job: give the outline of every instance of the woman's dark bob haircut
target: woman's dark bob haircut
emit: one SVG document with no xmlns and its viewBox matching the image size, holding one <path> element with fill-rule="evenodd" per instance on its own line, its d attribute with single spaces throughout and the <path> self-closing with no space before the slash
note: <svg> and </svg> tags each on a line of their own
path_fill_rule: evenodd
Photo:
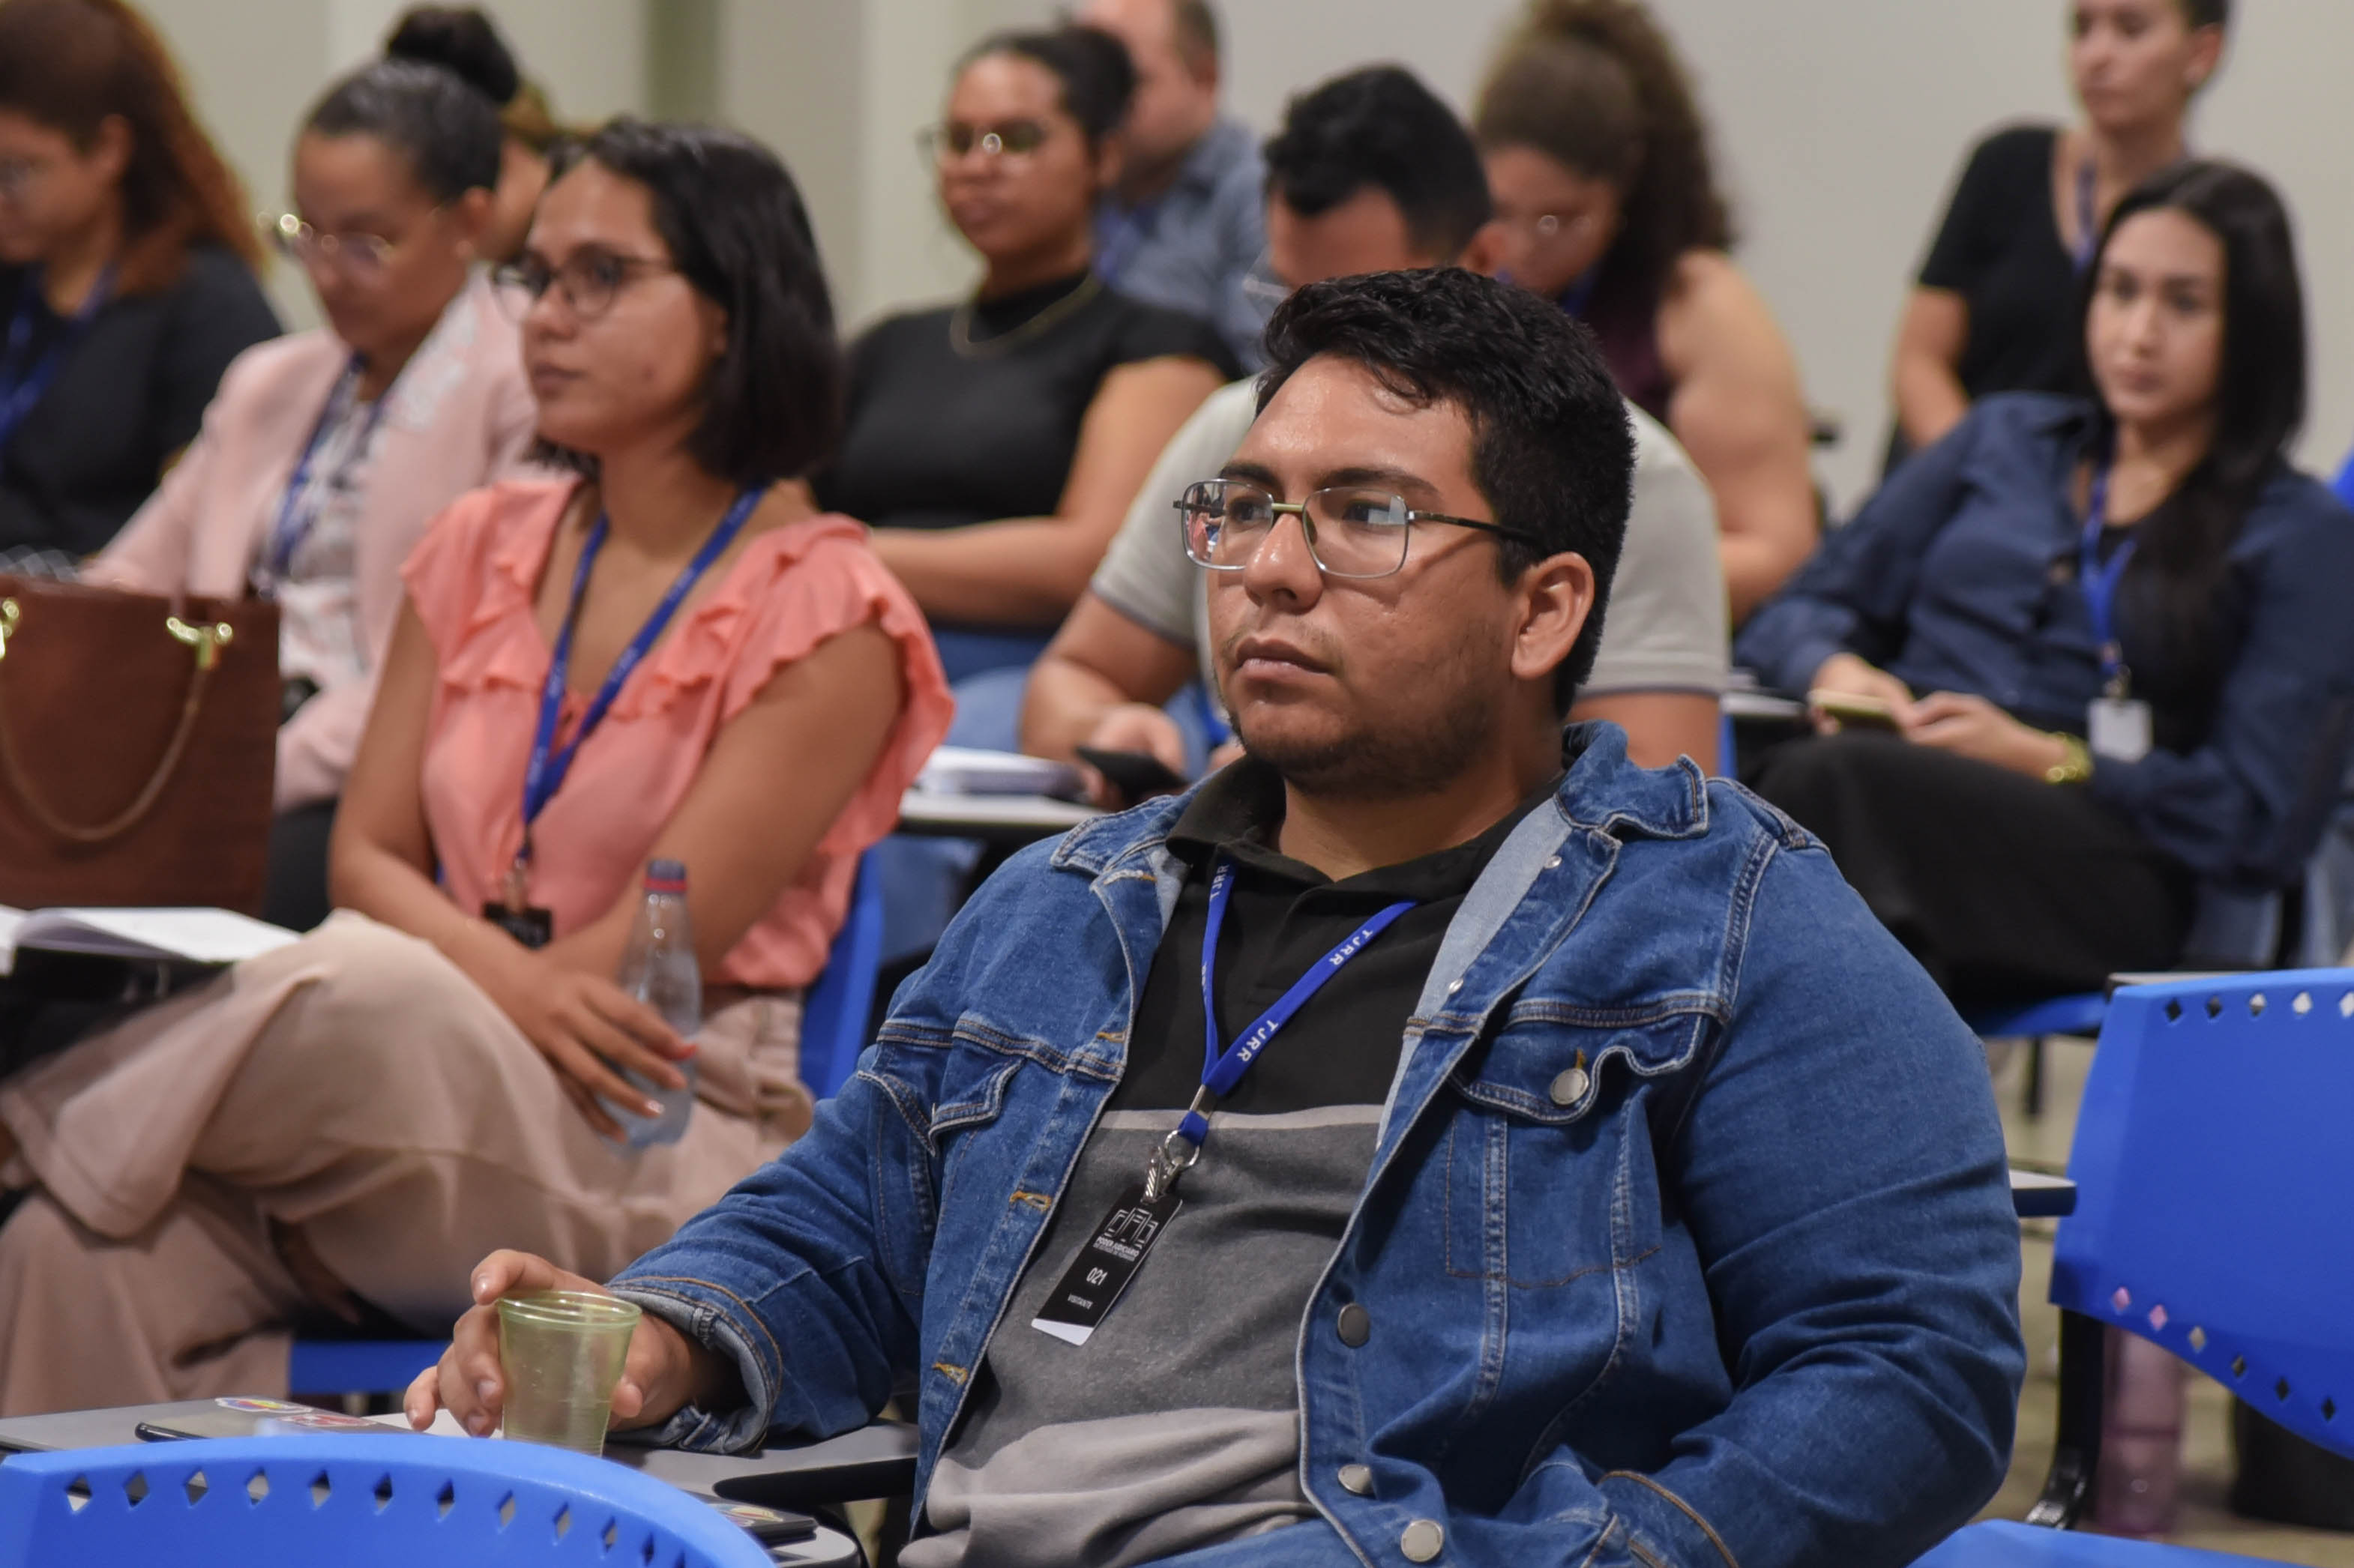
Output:
<svg viewBox="0 0 2354 1568">
<path fill-rule="evenodd" d="M 708 372 L 702 419 L 689 439 L 688 451 L 708 472 L 746 488 L 804 475 L 832 459 L 843 423 L 844 373 L 832 309 L 806 207 L 790 174 L 768 148 L 733 131 L 698 125 L 652 123 L 624 117 L 577 141 L 560 143 L 551 157 L 551 185 L 587 162 L 642 185 L 650 195 L 654 225 L 681 276 L 726 313 L 726 347 Z M 594 477 L 594 457 L 542 443 L 541 457 Z"/>
</svg>

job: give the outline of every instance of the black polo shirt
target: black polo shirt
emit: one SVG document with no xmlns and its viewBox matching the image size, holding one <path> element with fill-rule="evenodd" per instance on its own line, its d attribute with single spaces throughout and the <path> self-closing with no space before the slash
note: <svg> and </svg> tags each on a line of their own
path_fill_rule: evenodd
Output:
<svg viewBox="0 0 2354 1568">
<path fill-rule="evenodd" d="M 1216 967 L 1222 1045 L 1233 1044 L 1299 977 L 1380 909 L 1403 898 L 1418 901 L 1318 992 L 1261 1055 L 1222 1108 L 1243 1113 L 1278 1112 L 1316 1106 L 1383 1103 L 1395 1070 L 1403 1033 L 1458 905 L 1498 847 L 1528 811 L 1553 792 L 1548 786 L 1475 840 L 1411 861 L 1335 881 L 1274 848 L 1286 809 L 1283 784 L 1271 766 L 1246 758 L 1206 782 L 1170 832 L 1169 847 L 1190 869 L 1140 1001 L 1125 1075 L 1109 1105 L 1113 1110 L 1186 1107 L 1199 1086 L 1204 1041 L 1199 969 L 1214 858 L 1223 853 L 1235 867 Z"/>
<path fill-rule="evenodd" d="M 192 249 L 177 279 L 159 291 L 111 298 L 98 311 L 81 337 L 66 344 L 53 382 L 0 452 L 0 549 L 32 547 L 86 556 L 102 548 L 157 486 L 167 461 L 193 440 L 227 366 L 247 347 L 277 335 L 281 328 L 253 273 L 234 255 L 216 246 Z M 26 362 L 35 365 L 69 335 L 69 327 L 33 289 L 30 269 L 0 267 L 0 330 L 22 303 L 30 303 L 32 330 Z"/>
</svg>

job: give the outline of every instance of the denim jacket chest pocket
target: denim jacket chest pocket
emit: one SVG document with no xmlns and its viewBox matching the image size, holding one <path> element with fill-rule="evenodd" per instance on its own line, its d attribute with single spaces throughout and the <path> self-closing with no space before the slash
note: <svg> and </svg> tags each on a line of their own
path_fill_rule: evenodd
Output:
<svg viewBox="0 0 2354 1568">
<path fill-rule="evenodd" d="M 1587 1282 L 1623 1299 L 1613 1275 L 1639 1265 L 1660 1245 L 1660 1200 L 1647 1108 L 1665 1081 L 1692 1064 L 1710 1020 L 1697 1012 L 1631 1010 L 1615 1019 L 1539 1001 L 1513 1007 L 1502 1024 L 1458 1065 L 1446 1090 L 1454 1105 L 1443 1146 L 1447 1171 L 1446 1269 L 1450 1277 L 1497 1281 L 1519 1289 L 1557 1289 Z"/>
</svg>

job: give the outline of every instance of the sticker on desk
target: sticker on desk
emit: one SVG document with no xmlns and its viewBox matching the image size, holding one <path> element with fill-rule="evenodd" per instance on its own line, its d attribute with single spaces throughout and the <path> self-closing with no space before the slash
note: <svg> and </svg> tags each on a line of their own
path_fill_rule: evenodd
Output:
<svg viewBox="0 0 2354 1568">
<path fill-rule="evenodd" d="M 233 1396 L 217 1398 L 213 1402 L 220 1408 L 255 1414 L 282 1415 L 317 1413 L 313 1406 L 268 1398 Z"/>
</svg>

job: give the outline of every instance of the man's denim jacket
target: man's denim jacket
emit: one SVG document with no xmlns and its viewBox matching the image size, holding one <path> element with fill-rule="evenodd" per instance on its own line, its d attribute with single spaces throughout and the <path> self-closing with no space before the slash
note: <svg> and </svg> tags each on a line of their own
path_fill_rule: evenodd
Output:
<svg viewBox="0 0 2354 1568">
<path fill-rule="evenodd" d="M 1300 1482 L 1321 1518 L 1191 1554 L 1201 1565 L 1400 1563 L 1410 1522 L 1438 1522 L 1444 1563 L 1704 1568 L 1903 1564 L 1971 1515 L 2005 1473 L 2024 1360 L 2015 1311 L 2020 1259 L 2001 1139 L 1981 1048 L 1938 991 L 1844 884 L 1820 844 L 1733 784 L 1632 767 L 1615 726 L 1573 729 L 1565 780 L 1503 843 L 1455 917 L 1406 1033 L 1365 1185 L 1299 1323 Z M 912 1380 L 920 1434 L 919 1499 L 1004 1314 L 1126 1056 L 1130 1021 L 1183 873 L 1163 842 L 1182 800 L 1101 819 L 1014 857 L 969 902 L 811 1133 L 627 1271 L 615 1287 L 735 1361 L 749 1404 L 731 1412 L 683 1411 L 660 1436 L 695 1448 L 743 1447 L 775 1426 L 819 1436 L 857 1427 Z M 1335 1321 L 1351 1303 L 1370 1313 L 1370 1338 L 1344 1344 Z M 1149 1260 L 1133 1288 L 1216 1290 L 1216 1280 L 1153 1279 Z M 1370 1466 L 1371 1496 L 1342 1489 L 1340 1469 Z"/>
</svg>

